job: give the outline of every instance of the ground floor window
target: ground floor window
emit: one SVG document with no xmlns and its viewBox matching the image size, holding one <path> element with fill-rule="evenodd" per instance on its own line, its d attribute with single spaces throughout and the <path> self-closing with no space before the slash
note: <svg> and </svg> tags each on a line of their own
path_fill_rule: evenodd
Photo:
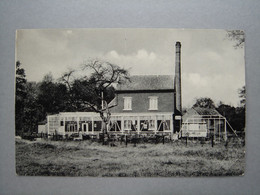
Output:
<svg viewBox="0 0 260 195">
<path fill-rule="evenodd" d="M 66 132 L 77 132 L 77 126 L 76 122 L 66 122 L 65 129 Z"/>
<path fill-rule="evenodd" d="M 137 122 L 138 124 L 137 120 L 132 120 L 131 123 L 131 130 L 133 131 L 137 131 Z"/>
<path fill-rule="evenodd" d="M 157 130 L 159 131 L 170 130 L 170 120 L 158 120 L 157 123 Z"/>
<path fill-rule="evenodd" d="M 88 123 L 83 123 L 82 126 L 82 131 L 84 132 L 88 131 Z"/>
<path fill-rule="evenodd" d="M 94 121 L 94 131 L 101 131 L 102 129 L 102 121 Z"/>
<path fill-rule="evenodd" d="M 109 131 L 121 131 L 121 121 L 110 121 L 110 127 Z"/>
<path fill-rule="evenodd" d="M 149 127 L 149 125 L 147 120 L 141 120 L 140 123 L 140 130 L 143 131 L 147 131 Z"/>
<path fill-rule="evenodd" d="M 92 131 L 92 121 L 79 121 L 79 131 L 86 132 Z"/>
<path fill-rule="evenodd" d="M 125 120 L 124 123 L 124 130 L 131 130 L 131 120 Z"/>
<path fill-rule="evenodd" d="M 153 114 L 149 115 L 145 115 L 131 116 L 132 115 L 124 116 L 117 115 L 115 116 L 111 116 L 111 120 L 108 126 L 108 131 L 117 132 L 124 131 L 128 132 L 129 131 L 139 132 L 144 131 L 154 132 L 161 131 L 170 130 L 172 127 L 171 121 L 172 123 L 171 115 L 161 115 Z M 86 133 L 91 132 L 101 132 L 103 124 L 99 117 L 82 117 L 76 118 L 70 117 L 70 119 L 78 119 L 76 120 L 67 120 L 68 118 L 60 118 L 56 121 L 59 127 L 64 125 L 65 132 L 82 132 Z M 52 121 L 50 121 L 50 129 L 52 126 Z"/>
<path fill-rule="evenodd" d="M 149 120 L 149 130 L 155 130 L 155 120 Z"/>
</svg>

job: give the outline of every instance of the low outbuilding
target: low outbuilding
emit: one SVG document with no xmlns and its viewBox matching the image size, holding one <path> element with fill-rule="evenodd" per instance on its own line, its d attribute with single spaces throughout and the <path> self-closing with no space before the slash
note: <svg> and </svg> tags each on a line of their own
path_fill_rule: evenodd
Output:
<svg viewBox="0 0 260 195">
<path fill-rule="evenodd" d="M 183 137 L 208 137 L 214 136 L 215 141 L 216 140 L 220 140 L 222 139 L 226 140 L 226 118 L 221 115 L 215 108 L 209 108 L 193 107 L 189 109 L 188 109 L 186 113 L 183 115 L 182 120 L 182 127 L 180 133 L 182 138 Z"/>
</svg>

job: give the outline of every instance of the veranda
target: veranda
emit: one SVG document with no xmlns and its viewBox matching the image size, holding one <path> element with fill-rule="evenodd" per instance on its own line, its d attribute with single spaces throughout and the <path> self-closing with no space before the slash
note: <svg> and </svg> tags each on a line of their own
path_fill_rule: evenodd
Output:
<svg viewBox="0 0 260 195">
<path fill-rule="evenodd" d="M 171 134 L 173 131 L 173 113 L 112 113 L 108 127 L 108 133 L 113 134 L 161 134 Z M 85 135 L 97 135 L 102 133 L 102 122 L 101 118 L 98 113 L 90 112 L 64 112 L 54 115 L 50 115 L 47 117 L 46 132 L 49 135 L 56 135 L 69 136 L 73 134 L 78 133 Z"/>
</svg>

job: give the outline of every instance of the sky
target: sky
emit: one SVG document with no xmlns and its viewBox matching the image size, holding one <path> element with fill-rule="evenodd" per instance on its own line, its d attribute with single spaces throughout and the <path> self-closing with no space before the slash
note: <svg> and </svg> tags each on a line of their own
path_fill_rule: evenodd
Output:
<svg viewBox="0 0 260 195">
<path fill-rule="evenodd" d="M 29 30 L 18 30 L 16 36 L 16 61 L 19 60 L 25 70 L 27 81 L 41 81 L 45 75 L 51 72 L 54 78 L 57 79 L 65 72 L 69 69 L 79 69 L 80 65 L 86 63 L 92 59 L 98 59 L 114 63 L 123 68 L 127 69 L 131 75 L 174 75 L 175 63 L 175 43 L 180 40 L 181 43 L 182 97 L 183 107 L 190 108 L 195 102 L 197 98 L 204 97 L 209 97 L 217 104 L 221 101 L 226 104 L 234 106 L 239 106 L 239 101 L 238 89 L 245 85 L 245 71 L 244 48 L 234 48 L 235 42 L 227 38 L 227 32 L 224 30 L 202 30 L 180 29 L 38 29 L 31 29 Z"/>
</svg>

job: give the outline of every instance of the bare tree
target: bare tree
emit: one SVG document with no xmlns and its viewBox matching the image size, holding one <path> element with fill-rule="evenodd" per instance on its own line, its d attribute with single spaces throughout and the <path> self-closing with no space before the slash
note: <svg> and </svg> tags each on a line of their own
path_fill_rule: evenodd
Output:
<svg viewBox="0 0 260 195">
<path fill-rule="evenodd" d="M 65 72 L 59 80 L 62 82 L 68 87 L 69 91 L 71 91 L 72 76 L 75 71 L 74 69 L 70 69 L 66 72 Z"/>
<path fill-rule="evenodd" d="M 69 111 L 73 111 L 77 109 L 77 106 L 75 104 L 75 100 L 74 93 L 72 91 L 72 86 L 75 79 L 73 75 L 76 71 L 77 70 L 69 68 L 59 79 L 59 82 L 61 82 L 66 85 L 68 91 L 67 92 L 67 106 Z"/>
<path fill-rule="evenodd" d="M 109 104 L 106 100 L 110 99 L 105 97 L 107 93 L 113 85 L 122 83 L 129 79 L 128 71 L 116 65 L 111 63 L 98 60 L 92 60 L 82 65 L 82 71 L 87 71 L 89 74 L 89 76 L 84 76 L 74 81 L 73 88 L 74 92 L 77 94 L 76 97 L 78 103 L 80 103 L 83 108 L 99 113 L 103 123 L 102 128 L 103 133 L 107 133 L 108 123 L 109 125 L 111 114 L 110 109 L 117 105 L 113 104 Z"/>
</svg>

